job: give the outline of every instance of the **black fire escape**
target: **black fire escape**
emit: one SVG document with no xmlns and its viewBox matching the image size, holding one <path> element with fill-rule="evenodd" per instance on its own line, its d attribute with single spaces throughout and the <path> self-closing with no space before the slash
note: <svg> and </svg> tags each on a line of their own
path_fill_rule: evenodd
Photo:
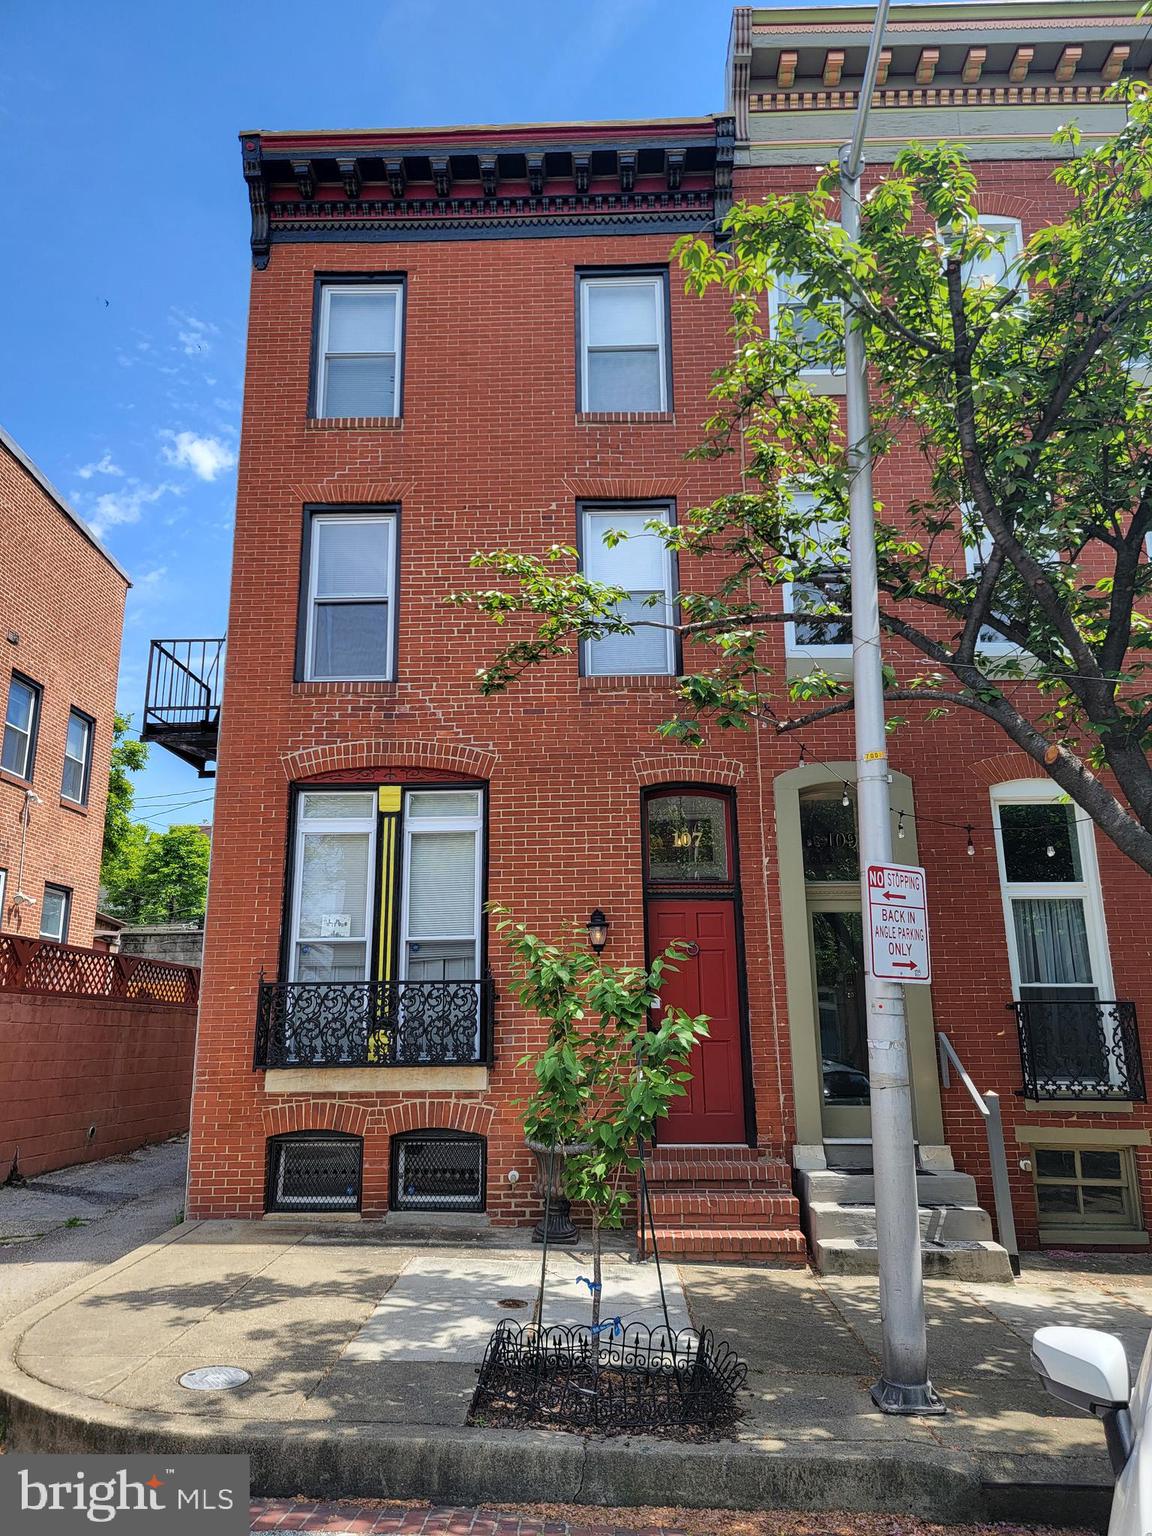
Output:
<svg viewBox="0 0 1152 1536">
<path fill-rule="evenodd" d="M 217 757 L 225 639 L 154 639 L 151 644 L 141 740 L 157 743 L 197 769 L 200 778 L 214 778 Z"/>
</svg>

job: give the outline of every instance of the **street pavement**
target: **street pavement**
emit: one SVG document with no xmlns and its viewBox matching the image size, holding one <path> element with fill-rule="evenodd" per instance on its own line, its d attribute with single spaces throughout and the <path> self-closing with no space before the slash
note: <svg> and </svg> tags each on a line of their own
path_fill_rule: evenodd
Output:
<svg viewBox="0 0 1152 1536">
<path fill-rule="evenodd" d="M 93 1273 L 171 1228 L 180 1218 L 184 1204 L 187 1144 L 183 1137 L 132 1153 L 39 1175 L 17 1185 L 0 1185 L 0 1318 L 7 1318 Z"/>
</svg>

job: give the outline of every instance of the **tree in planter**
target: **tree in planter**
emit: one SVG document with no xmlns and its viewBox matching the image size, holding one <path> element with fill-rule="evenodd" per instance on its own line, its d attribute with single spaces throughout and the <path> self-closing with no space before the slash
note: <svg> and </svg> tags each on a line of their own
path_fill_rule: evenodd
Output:
<svg viewBox="0 0 1152 1536">
<path fill-rule="evenodd" d="M 563 1177 L 567 1197 L 586 1203 L 592 1214 L 592 1326 L 595 1331 L 601 1323 L 602 1229 L 620 1229 L 627 1211 L 632 1181 L 641 1168 L 640 1145 L 650 1140 L 657 1120 L 666 1116 L 673 1100 L 686 1092 L 686 1062 L 695 1040 L 707 1034 L 707 1016 L 692 1017 L 674 1006 L 662 1007 L 656 1028 L 651 1023 L 665 973 L 686 957 L 683 949 L 673 944 L 647 966 L 611 967 L 577 941 L 567 945 L 545 942 L 498 907 L 497 929 L 512 951 L 514 985 L 519 1002 L 549 1022 L 549 1039 L 541 1053 L 525 1055 L 520 1064 L 532 1066 L 537 1086 L 521 1107 L 527 1139 L 552 1149 L 579 1148 L 565 1159 Z M 540 1322 L 544 1281 L 543 1268 L 533 1322 Z"/>
<path fill-rule="evenodd" d="M 878 513 L 877 547 L 889 701 L 930 721 L 960 709 L 993 721 L 1139 867 L 1152 873 L 1152 688 L 1149 683 L 1152 575 L 1145 549 L 1152 527 L 1152 100 L 1145 86 L 1123 86 L 1128 122 L 1114 138 L 1086 150 L 1072 127 L 1057 136 L 1068 156 L 1051 174 L 1068 214 L 1015 253 L 995 228 L 981 226 L 976 179 L 960 146 L 910 144 L 864 202 L 860 241 L 850 242 L 838 224 L 838 176 L 832 168 L 811 191 L 735 207 L 726 220 L 727 250 L 688 236 L 676 248 L 690 291 L 724 288 L 731 298 L 733 358 L 717 375 L 714 412 L 698 457 L 720 457 L 744 443 L 746 469 L 737 491 L 690 513 L 677 529 L 653 521 L 650 531 L 724 576 L 681 597 L 681 636 L 712 650 L 712 660 L 680 680 L 681 711 L 661 728 L 668 735 L 698 745 L 706 723 L 792 732 L 851 709 L 850 685 L 817 666 L 773 692 L 763 642 L 767 627 L 794 621 L 815 641 L 843 640 L 849 631 L 846 556 L 849 476 L 840 403 L 805 382 L 840 365 L 846 323 L 862 329 L 874 379 L 873 459 L 884 459 L 900 438 L 921 455 L 925 494 Z M 498 549 L 473 560 L 505 580 L 504 589 L 456 594 L 499 623 L 533 618 L 480 675 L 484 692 L 501 691 L 525 670 L 588 639 L 634 630 L 619 608 L 626 593 L 580 575 L 575 549 L 557 546 L 541 555 Z M 783 276 L 786 296 L 765 330 L 766 301 Z"/>
</svg>

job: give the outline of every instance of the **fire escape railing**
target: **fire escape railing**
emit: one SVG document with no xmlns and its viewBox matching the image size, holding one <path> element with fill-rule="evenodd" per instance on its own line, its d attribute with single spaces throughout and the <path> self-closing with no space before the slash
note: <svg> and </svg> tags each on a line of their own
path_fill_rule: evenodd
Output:
<svg viewBox="0 0 1152 1536">
<path fill-rule="evenodd" d="M 225 638 L 152 640 L 150 651 L 141 739 L 157 742 L 197 768 L 202 777 L 211 777 L 206 765 L 215 761 L 219 729 Z"/>
</svg>

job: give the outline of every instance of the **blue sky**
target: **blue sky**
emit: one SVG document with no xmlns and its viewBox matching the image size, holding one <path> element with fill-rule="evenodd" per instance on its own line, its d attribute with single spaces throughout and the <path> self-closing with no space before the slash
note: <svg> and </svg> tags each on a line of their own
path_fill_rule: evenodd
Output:
<svg viewBox="0 0 1152 1536">
<path fill-rule="evenodd" d="M 241 130 L 670 116 L 721 110 L 729 0 L 580 0 L 579 4 L 405 0 L 277 0 L 272 6 L 203 0 L 182 7 L 148 0 L 6 0 L 0 25 L 0 150 L 8 215 L 0 224 L 0 421 L 81 513 L 132 577 L 122 655 L 120 706 L 139 718 L 151 636 L 210 636 L 225 632 L 249 272 L 247 203 L 236 136 Z M 155 748 L 138 784 L 138 810 L 155 826 L 210 817 L 211 784 Z"/>
</svg>

